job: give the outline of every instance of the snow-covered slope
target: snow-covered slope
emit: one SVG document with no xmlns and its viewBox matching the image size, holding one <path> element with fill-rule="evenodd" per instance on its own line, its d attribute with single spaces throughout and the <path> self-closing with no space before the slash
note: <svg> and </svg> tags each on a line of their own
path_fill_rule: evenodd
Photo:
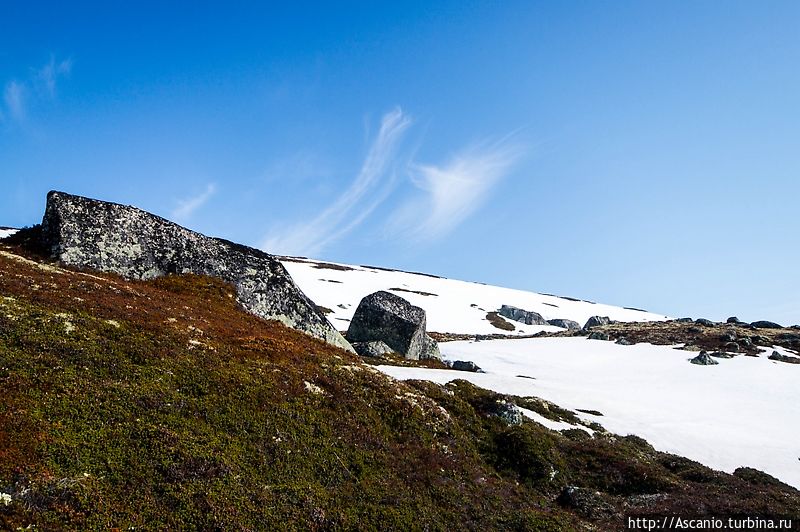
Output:
<svg viewBox="0 0 800 532">
<path fill-rule="evenodd" d="M 577 338 L 545 338 L 441 343 L 440 348 L 445 359 L 474 361 L 486 374 L 409 367 L 381 366 L 381 370 L 399 379 L 424 379 L 444 383 L 457 379 L 466 379 L 482 387 L 503 393 L 544 398 L 566 408 L 599 411 L 603 416 L 581 414 L 582 419 L 598 422 L 608 430 L 621 435 L 634 434 L 643 437 L 659 450 L 675 453 L 729 473 L 739 466 L 750 466 L 764 471 L 800 489 L 800 365 L 770 361 L 765 353 L 758 357 L 738 356 L 713 366 L 699 366 L 687 362 L 693 353 L 668 347 L 643 344 L 623 346 L 610 342 Z"/>
<path fill-rule="evenodd" d="M 17 229 L 7 228 L 0 228 L 0 239 L 2 239 L 12 235 L 18 231 Z"/>
<path fill-rule="evenodd" d="M 309 259 L 285 258 L 282 262 L 298 285 L 315 303 L 332 311 L 327 317 L 339 330 L 346 330 L 361 298 L 378 290 L 389 290 L 427 311 L 427 330 L 438 332 L 474 334 L 532 334 L 543 330 L 558 331 L 558 327 L 529 325 L 513 322 L 516 329 L 510 332 L 498 329 L 486 319 L 487 312 L 495 311 L 505 304 L 540 313 L 546 319 L 570 319 L 582 325 L 593 315 L 606 316 L 618 321 L 643 321 L 664 320 L 665 316 L 643 311 L 524 291 L 413 273 L 369 267 L 317 262 Z"/>
</svg>

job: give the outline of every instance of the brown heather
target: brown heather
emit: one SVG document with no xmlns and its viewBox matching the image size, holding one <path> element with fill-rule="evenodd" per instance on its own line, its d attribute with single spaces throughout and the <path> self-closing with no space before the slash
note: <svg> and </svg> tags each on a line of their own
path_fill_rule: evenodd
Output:
<svg viewBox="0 0 800 532">
<path fill-rule="evenodd" d="M 800 507 L 799 492 L 751 469 L 730 476 L 655 450 L 638 437 L 619 438 L 601 431 L 594 438 L 579 430 L 558 434 L 531 422 L 509 428 L 493 414 L 498 399 L 510 400 L 558 420 L 574 414 L 537 399 L 502 397 L 459 380 L 445 387 L 425 382 L 397 383 L 360 362 L 357 357 L 276 323 L 259 319 L 238 309 L 230 287 L 212 278 L 176 275 L 148 282 L 128 282 L 116 276 L 64 269 L 48 263 L 20 245 L 0 245 L 0 488 L 13 502 L 0 507 L 0 529 L 34 526 L 47 530 L 99 530 L 135 528 L 141 530 L 371 530 L 531 530 L 620 529 L 624 513 L 684 512 L 789 515 Z M 576 485 L 598 492 L 595 505 L 568 509 L 554 502 L 565 485 Z"/>
</svg>

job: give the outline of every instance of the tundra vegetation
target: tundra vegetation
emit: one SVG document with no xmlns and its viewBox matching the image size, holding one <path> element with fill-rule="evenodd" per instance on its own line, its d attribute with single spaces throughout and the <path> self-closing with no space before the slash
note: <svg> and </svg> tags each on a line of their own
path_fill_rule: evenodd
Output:
<svg viewBox="0 0 800 532">
<path fill-rule="evenodd" d="M 459 380 L 444 386 L 426 382 L 396 382 L 360 361 L 357 356 L 282 325 L 244 312 L 237 304 L 233 288 L 217 279 L 193 275 L 169 276 L 147 281 L 127 281 L 117 276 L 61 267 L 40 258 L 24 233 L 0 246 L 0 529 L 34 526 L 49 530 L 102 529 L 352 529 L 415 530 L 490 529 L 547 530 L 620 528 L 622 515 L 674 512 L 708 515 L 716 513 L 787 516 L 800 509 L 800 493 L 759 471 L 743 469 L 730 476 L 686 459 L 656 451 L 640 438 L 615 436 L 598 429 L 593 435 L 579 429 L 558 434 L 530 421 L 510 426 L 497 415 L 499 401 L 510 401 L 557 419 L 569 419 L 569 412 L 533 399 L 501 396 Z"/>
</svg>

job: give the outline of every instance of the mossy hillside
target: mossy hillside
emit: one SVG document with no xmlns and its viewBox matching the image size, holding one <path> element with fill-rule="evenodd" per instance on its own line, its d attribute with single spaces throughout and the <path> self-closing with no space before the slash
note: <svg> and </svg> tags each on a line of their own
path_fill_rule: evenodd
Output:
<svg viewBox="0 0 800 532">
<path fill-rule="evenodd" d="M 536 400 L 501 396 L 459 380 L 444 387 L 427 382 L 396 383 L 360 362 L 356 357 L 275 323 L 254 318 L 238 309 L 230 287 L 213 279 L 194 276 L 167 277 L 144 283 L 130 283 L 113 276 L 74 271 L 19 258 L 20 249 L 8 248 L 0 260 L 0 377 L 4 399 L 0 408 L 0 491 L 12 495 L 12 504 L 0 506 L 0 527 L 13 529 L 34 524 L 43 529 L 264 529 L 378 529 L 393 530 L 512 529 L 526 530 L 619 529 L 612 516 L 636 512 L 759 508 L 761 515 L 783 515 L 800 505 L 797 492 L 757 472 L 733 477 L 656 451 L 640 439 L 555 433 L 531 422 L 509 428 L 496 414 L 499 400 L 535 407 Z M 561 507 L 554 502 L 565 485 L 577 485 L 601 492 L 616 514 Z M 571 414 L 550 404 L 541 410 L 562 420 Z"/>
<path fill-rule="evenodd" d="M 108 317 L 110 301 L 97 314 L 72 308 L 63 312 L 69 293 L 60 293 L 57 309 L 16 294 L 3 301 L 0 322 L 0 365 L 7 399 L 0 408 L 5 459 L 0 466 L 0 491 L 13 494 L 14 502 L 0 511 L 5 527 L 37 525 L 50 529 L 126 527 L 200 529 L 314 528 L 357 528 L 371 525 L 389 529 L 447 529 L 452 522 L 475 528 L 515 523 L 523 527 L 552 522 L 555 530 L 572 519 L 560 511 L 539 510 L 524 491 L 506 480 L 478 486 L 473 478 L 493 476 L 469 443 L 451 434 L 454 421 L 431 400 L 361 364 L 345 353 L 280 326 L 249 317 L 230 304 L 229 288 L 215 280 L 190 276 L 130 286 L 140 298 L 163 301 L 186 314 L 164 321 L 153 304 L 134 320 Z M 236 328 L 251 334 L 219 336 L 208 332 L 218 325 L 183 308 L 182 298 L 195 298 L 209 312 L 220 312 L 220 320 L 255 321 L 259 324 Z M 72 274 L 40 271 L 31 274 L 65 276 L 54 281 L 76 288 Z M 105 287 L 128 307 L 126 286 Z M 3 284 L 20 268 L 5 269 Z M 49 299 L 39 287 L 31 299 Z"/>
<path fill-rule="evenodd" d="M 558 495 L 565 486 L 576 486 L 597 494 L 593 507 L 579 506 L 569 508 L 601 529 L 615 530 L 623 528 L 624 515 L 676 514 L 706 516 L 729 514 L 800 518 L 800 492 L 761 472 L 743 467 L 732 475 L 713 470 L 689 459 L 657 451 L 644 439 L 632 435 L 621 437 L 602 430 L 590 435 L 580 428 L 556 433 L 536 423 L 526 422 L 517 426 L 508 426 L 496 416 L 498 400 L 509 400 L 523 407 L 546 403 L 536 399 L 502 396 L 459 379 L 443 387 L 424 381 L 409 381 L 411 385 L 433 399 L 459 421 L 457 428 L 460 436 L 473 443 L 480 458 L 488 462 L 498 477 L 514 479 L 532 493 L 546 494 L 551 504 L 557 504 Z M 551 404 L 543 413 L 566 420 L 575 414 Z"/>
</svg>

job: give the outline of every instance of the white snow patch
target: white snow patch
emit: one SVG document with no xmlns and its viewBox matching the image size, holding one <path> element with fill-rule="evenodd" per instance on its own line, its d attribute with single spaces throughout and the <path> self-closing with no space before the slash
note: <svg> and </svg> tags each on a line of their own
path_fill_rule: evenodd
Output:
<svg viewBox="0 0 800 532">
<path fill-rule="evenodd" d="M 666 346 L 643 344 L 628 346 L 576 337 L 501 340 L 476 342 L 452 342 L 439 344 L 444 358 L 451 360 L 472 360 L 487 373 L 475 373 L 407 367 L 379 366 L 382 371 L 398 379 L 425 379 L 443 384 L 455 379 L 464 379 L 484 388 L 511 395 L 540 397 L 571 410 L 590 409 L 602 412 L 601 424 L 608 430 L 621 435 L 634 434 L 646 439 L 657 449 L 687 457 L 713 468 L 729 472 L 741 466 L 754 467 L 800 489 L 800 393 L 800 365 L 772 363 L 765 353 L 758 357 L 738 356 L 713 366 L 697 366 L 687 362 L 693 354 Z M 596 417 L 578 413 L 583 420 L 598 421 Z M 517 375 L 528 375 L 536 379 L 521 378 Z"/>
<path fill-rule="evenodd" d="M 8 237 L 14 234 L 19 231 L 16 229 L 4 228 L 0 228 L 0 239 L 3 239 Z"/>
<path fill-rule="evenodd" d="M 653 321 L 666 319 L 663 315 L 608 305 L 567 299 L 559 297 L 518 290 L 399 271 L 390 271 L 370 267 L 339 264 L 333 266 L 346 269 L 316 268 L 318 262 L 308 259 L 283 259 L 283 264 L 302 291 L 316 303 L 334 311 L 326 317 L 335 325 L 350 322 L 362 297 L 382 289 L 397 294 L 426 311 L 427 331 L 469 334 L 534 334 L 541 331 L 558 331 L 563 330 L 555 326 L 527 325 L 509 320 L 517 329 L 511 332 L 498 329 L 485 320 L 487 312 L 496 311 L 505 304 L 540 313 L 546 319 L 570 319 L 582 325 L 593 315 L 607 316 L 616 321 Z"/>
<path fill-rule="evenodd" d="M 527 417 L 533 421 L 550 429 L 555 431 L 559 431 L 573 429 L 580 429 L 592 434 L 595 432 L 591 429 L 581 425 L 575 425 L 562 421 L 556 421 L 549 419 L 534 411 L 520 407 L 520 411 Z"/>
</svg>

